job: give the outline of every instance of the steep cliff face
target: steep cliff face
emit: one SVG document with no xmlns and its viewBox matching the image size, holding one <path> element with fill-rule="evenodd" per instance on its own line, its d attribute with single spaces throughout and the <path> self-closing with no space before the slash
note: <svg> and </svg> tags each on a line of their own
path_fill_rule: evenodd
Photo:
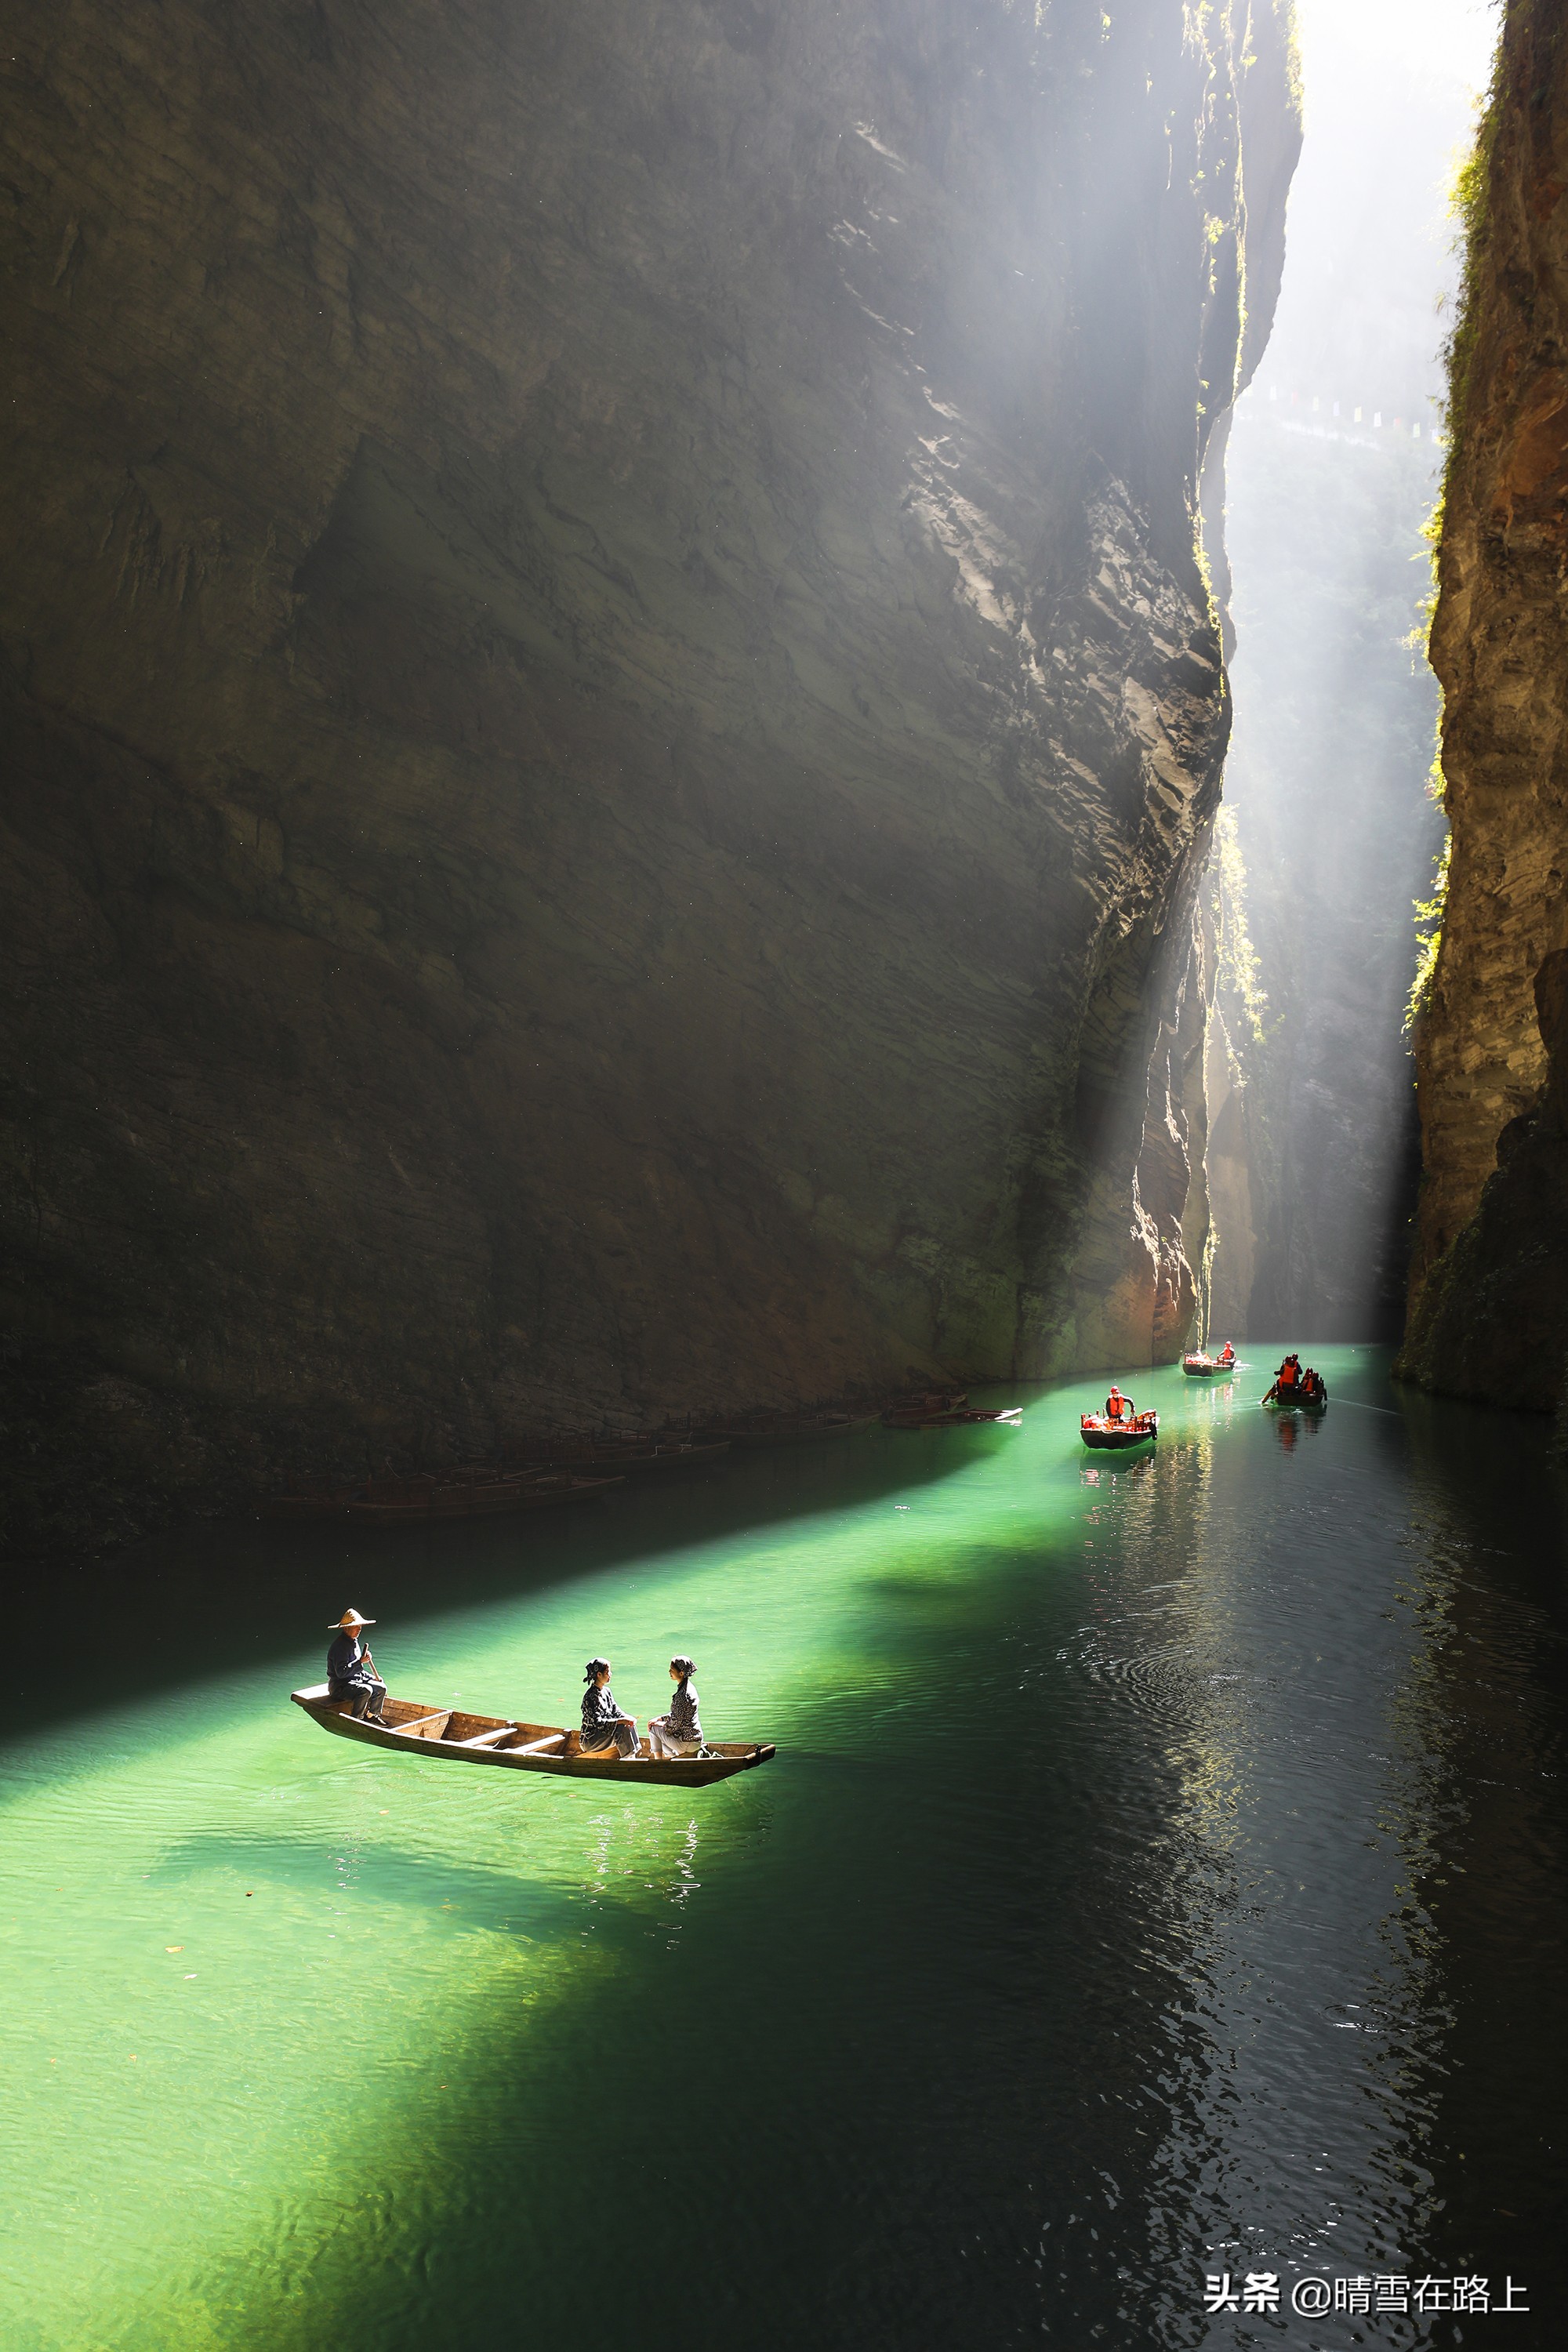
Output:
<svg viewBox="0 0 1568 2352">
<path fill-rule="evenodd" d="M 60 1493 L 220 1492 L 352 1444 L 476 1447 L 532 1429 L 825 1395 L 934 1366 L 1001 1374 L 1170 1351 L 1182 1329 L 1193 886 L 1228 724 L 1221 657 L 1194 541 L 1197 474 L 1207 436 L 1268 327 L 1296 130 L 1281 8 L 947 0 L 639 0 L 256 8 L 65 0 L 6 44 L 8 425 L 0 593 L 6 704 L 5 1290 L 15 1414 L 39 1513 Z"/>
<path fill-rule="evenodd" d="M 1506 15 L 1496 90 L 1478 157 L 1468 299 L 1456 347 L 1456 436 L 1448 475 L 1431 655 L 1444 689 L 1443 767 L 1452 835 L 1450 877 L 1439 954 L 1417 1045 L 1424 1172 L 1404 1369 L 1429 1385 L 1507 1403 L 1550 1410 L 1563 1384 L 1568 1245 L 1562 1213 L 1568 1155 L 1563 1115 L 1561 953 L 1568 944 L 1568 626 L 1562 589 L 1568 552 L 1568 49 L 1560 6 L 1514 3 Z"/>
</svg>

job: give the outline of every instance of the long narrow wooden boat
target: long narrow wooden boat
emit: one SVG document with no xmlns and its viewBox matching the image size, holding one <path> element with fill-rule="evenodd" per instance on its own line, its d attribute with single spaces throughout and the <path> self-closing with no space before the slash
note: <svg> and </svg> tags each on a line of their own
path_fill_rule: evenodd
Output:
<svg viewBox="0 0 1568 2352">
<path fill-rule="evenodd" d="M 361 1499 L 345 1506 L 344 1517 L 352 1522 L 386 1526 L 424 1524 L 430 1521 L 509 1515 L 587 1501 L 623 1483 L 621 1475 L 584 1478 L 546 1474 L 482 1482 L 466 1481 L 447 1486 L 432 1483 L 426 1490 L 397 1498 Z"/>
<path fill-rule="evenodd" d="M 261 1499 L 256 1506 L 257 1515 L 262 1518 L 286 1520 L 316 1520 L 343 1517 L 356 1492 L 352 1486 L 328 1493 L 277 1496 Z"/>
<path fill-rule="evenodd" d="M 925 1412 L 889 1413 L 883 1416 L 885 1424 L 890 1428 L 910 1429 L 973 1425 L 1021 1426 L 1023 1407 L 989 1409 L 975 1408 L 942 1409 Z"/>
<path fill-rule="evenodd" d="M 666 1474 L 679 1469 L 713 1464 L 722 1460 L 731 1451 L 731 1442 L 723 1437 L 694 1441 L 662 1441 L 648 1452 L 624 1456 L 618 1466 L 625 1476 L 633 1477 Z"/>
<path fill-rule="evenodd" d="M 773 1759 L 774 1745 L 710 1741 L 704 1755 L 689 1759 L 650 1759 L 645 1736 L 636 1759 L 583 1753 L 578 1730 L 465 1713 L 387 1696 L 384 1725 L 355 1718 L 349 1700 L 332 1698 L 325 1683 L 293 1691 L 290 1699 L 326 1731 L 394 1753 L 636 1785 L 656 1783 L 686 1787 L 702 1787 Z"/>
<path fill-rule="evenodd" d="M 881 1417 L 876 1412 L 855 1416 L 846 1412 L 826 1412 L 817 1414 L 786 1415 L 726 1424 L 696 1433 L 701 1442 L 721 1438 L 742 1449 L 785 1446 L 847 1436 L 875 1426 Z"/>
<path fill-rule="evenodd" d="M 1125 1452 L 1154 1444 L 1158 1433 L 1158 1412 L 1150 1410 L 1138 1414 L 1130 1422 L 1110 1422 L 1104 1415 L 1084 1414 L 1080 1416 L 1080 1434 L 1084 1444 L 1090 1449 Z"/>
<path fill-rule="evenodd" d="M 715 1464 L 730 1452 L 728 1438 L 689 1439 L 685 1436 L 632 1441 L 562 1441 L 539 1454 L 530 1454 L 508 1464 L 503 1472 L 492 1475 L 539 1476 L 551 1472 L 567 1472 L 582 1475 L 611 1475 L 628 1477 L 665 1474 L 680 1468 Z"/>
</svg>

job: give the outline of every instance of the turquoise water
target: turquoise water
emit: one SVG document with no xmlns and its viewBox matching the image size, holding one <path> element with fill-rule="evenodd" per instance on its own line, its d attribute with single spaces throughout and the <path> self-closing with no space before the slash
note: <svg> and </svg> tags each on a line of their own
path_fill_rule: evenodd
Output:
<svg viewBox="0 0 1568 2352">
<path fill-rule="evenodd" d="M 1119 1469 L 1078 1446 L 1075 1416 L 1105 1382 L 1027 1391 L 1018 1433 L 878 1433 L 616 1498 L 568 1520 L 411 1534 L 216 1528 L 19 1595 L 4 1803 L 0 2343 L 10 2352 L 510 2347 L 590 2326 L 661 2352 L 710 2334 L 746 2346 L 1184 2345 L 1365 2340 L 1365 2323 L 1205 2319 L 1203 2277 L 1219 2269 L 1510 2273 L 1548 2303 L 1564 2184 L 1562 1486 L 1537 1427 L 1395 1391 L 1373 1350 L 1320 1349 L 1334 1401 L 1322 1424 L 1285 1424 L 1258 1409 L 1278 1353 L 1255 1345 L 1228 1387 L 1163 1373 L 1123 1381 L 1164 1420 L 1157 1454 Z M 710 1733 L 777 1739 L 775 1763 L 706 1791 L 616 1790 L 389 1758 L 326 1738 L 289 1705 L 349 1601 L 376 1616 L 375 1655 L 395 1691 L 483 1711 L 570 1720 L 587 1654 L 610 1655 L 620 1701 L 642 1717 L 666 1704 L 670 1651 L 692 1652 Z M 1468 2342 L 1477 2323 L 1382 2321 L 1371 2341 Z"/>
</svg>

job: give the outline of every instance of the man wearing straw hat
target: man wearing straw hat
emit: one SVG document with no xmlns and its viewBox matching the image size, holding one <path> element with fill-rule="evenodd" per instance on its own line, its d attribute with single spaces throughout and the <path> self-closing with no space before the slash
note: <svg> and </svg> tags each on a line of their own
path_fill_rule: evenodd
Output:
<svg viewBox="0 0 1568 2352">
<path fill-rule="evenodd" d="M 353 1717 L 383 1723 L 386 1687 L 376 1675 L 368 1647 L 362 1638 L 361 1629 L 374 1622 L 350 1606 L 333 1629 L 338 1633 L 328 1653 L 327 1670 L 330 1695 L 333 1699 L 352 1697 Z"/>
</svg>

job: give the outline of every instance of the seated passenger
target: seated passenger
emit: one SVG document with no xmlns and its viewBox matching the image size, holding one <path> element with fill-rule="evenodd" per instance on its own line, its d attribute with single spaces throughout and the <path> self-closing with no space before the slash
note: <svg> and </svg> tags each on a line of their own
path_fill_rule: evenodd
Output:
<svg viewBox="0 0 1568 2352">
<path fill-rule="evenodd" d="M 1227 1365 L 1232 1364 L 1235 1360 L 1235 1350 L 1232 1343 L 1227 1340 L 1217 1360 Z"/>
<path fill-rule="evenodd" d="M 1134 1416 L 1134 1408 L 1131 1399 L 1123 1395 L 1114 1382 L 1105 1402 L 1104 1416 L 1109 1423 L 1115 1423 L 1131 1420 Z"/>
<path fill-rule="evenodd" d="M 699 1696 L 689 1678 L 694 1671 L 693 1660 L 679 1654 L 670 1660 L 669 1674 L 678 1685 L 668 1716 L 649 1719 L 647 1733 L 650 1758 L 694 1757 L 702 1751 L 702 1733 L 698 1712 Z"/>
<path fill-rule="evenodd" d="M 368 1647 L 361 1637 L 361 1629 L 374 1622 L 351 1607 L 345 1611 L 336 1628 L 337 1635 L 327 1654 L 327 1673 L 330 1696 L 333 1698 L 352 1697 L 352 1713 L 356 1718 L 383 1723 L 386 1687 L 377 1676 Z"/>
<path fill-rule="evenodd" d="M 600 1657 L 587 1662 L 582 1708 L 581 1752 L 587 1754 L 607 1755 L 615 1751 L 625 1760 L 637 1756 L 638 1745 L 636 1719 L 622 1714 L 610 1688 L 610 1664 Z"/>
<path fill-rule="evenodd" d="M 1300 1370 L 1299 1357 L 1290 1353 L 1284 1360 L 1279 1368 L 1277 1379 L 1279 1390 L 1282 1392 L 1294 1387 L 1298 1382 Z"/>
</svg>

